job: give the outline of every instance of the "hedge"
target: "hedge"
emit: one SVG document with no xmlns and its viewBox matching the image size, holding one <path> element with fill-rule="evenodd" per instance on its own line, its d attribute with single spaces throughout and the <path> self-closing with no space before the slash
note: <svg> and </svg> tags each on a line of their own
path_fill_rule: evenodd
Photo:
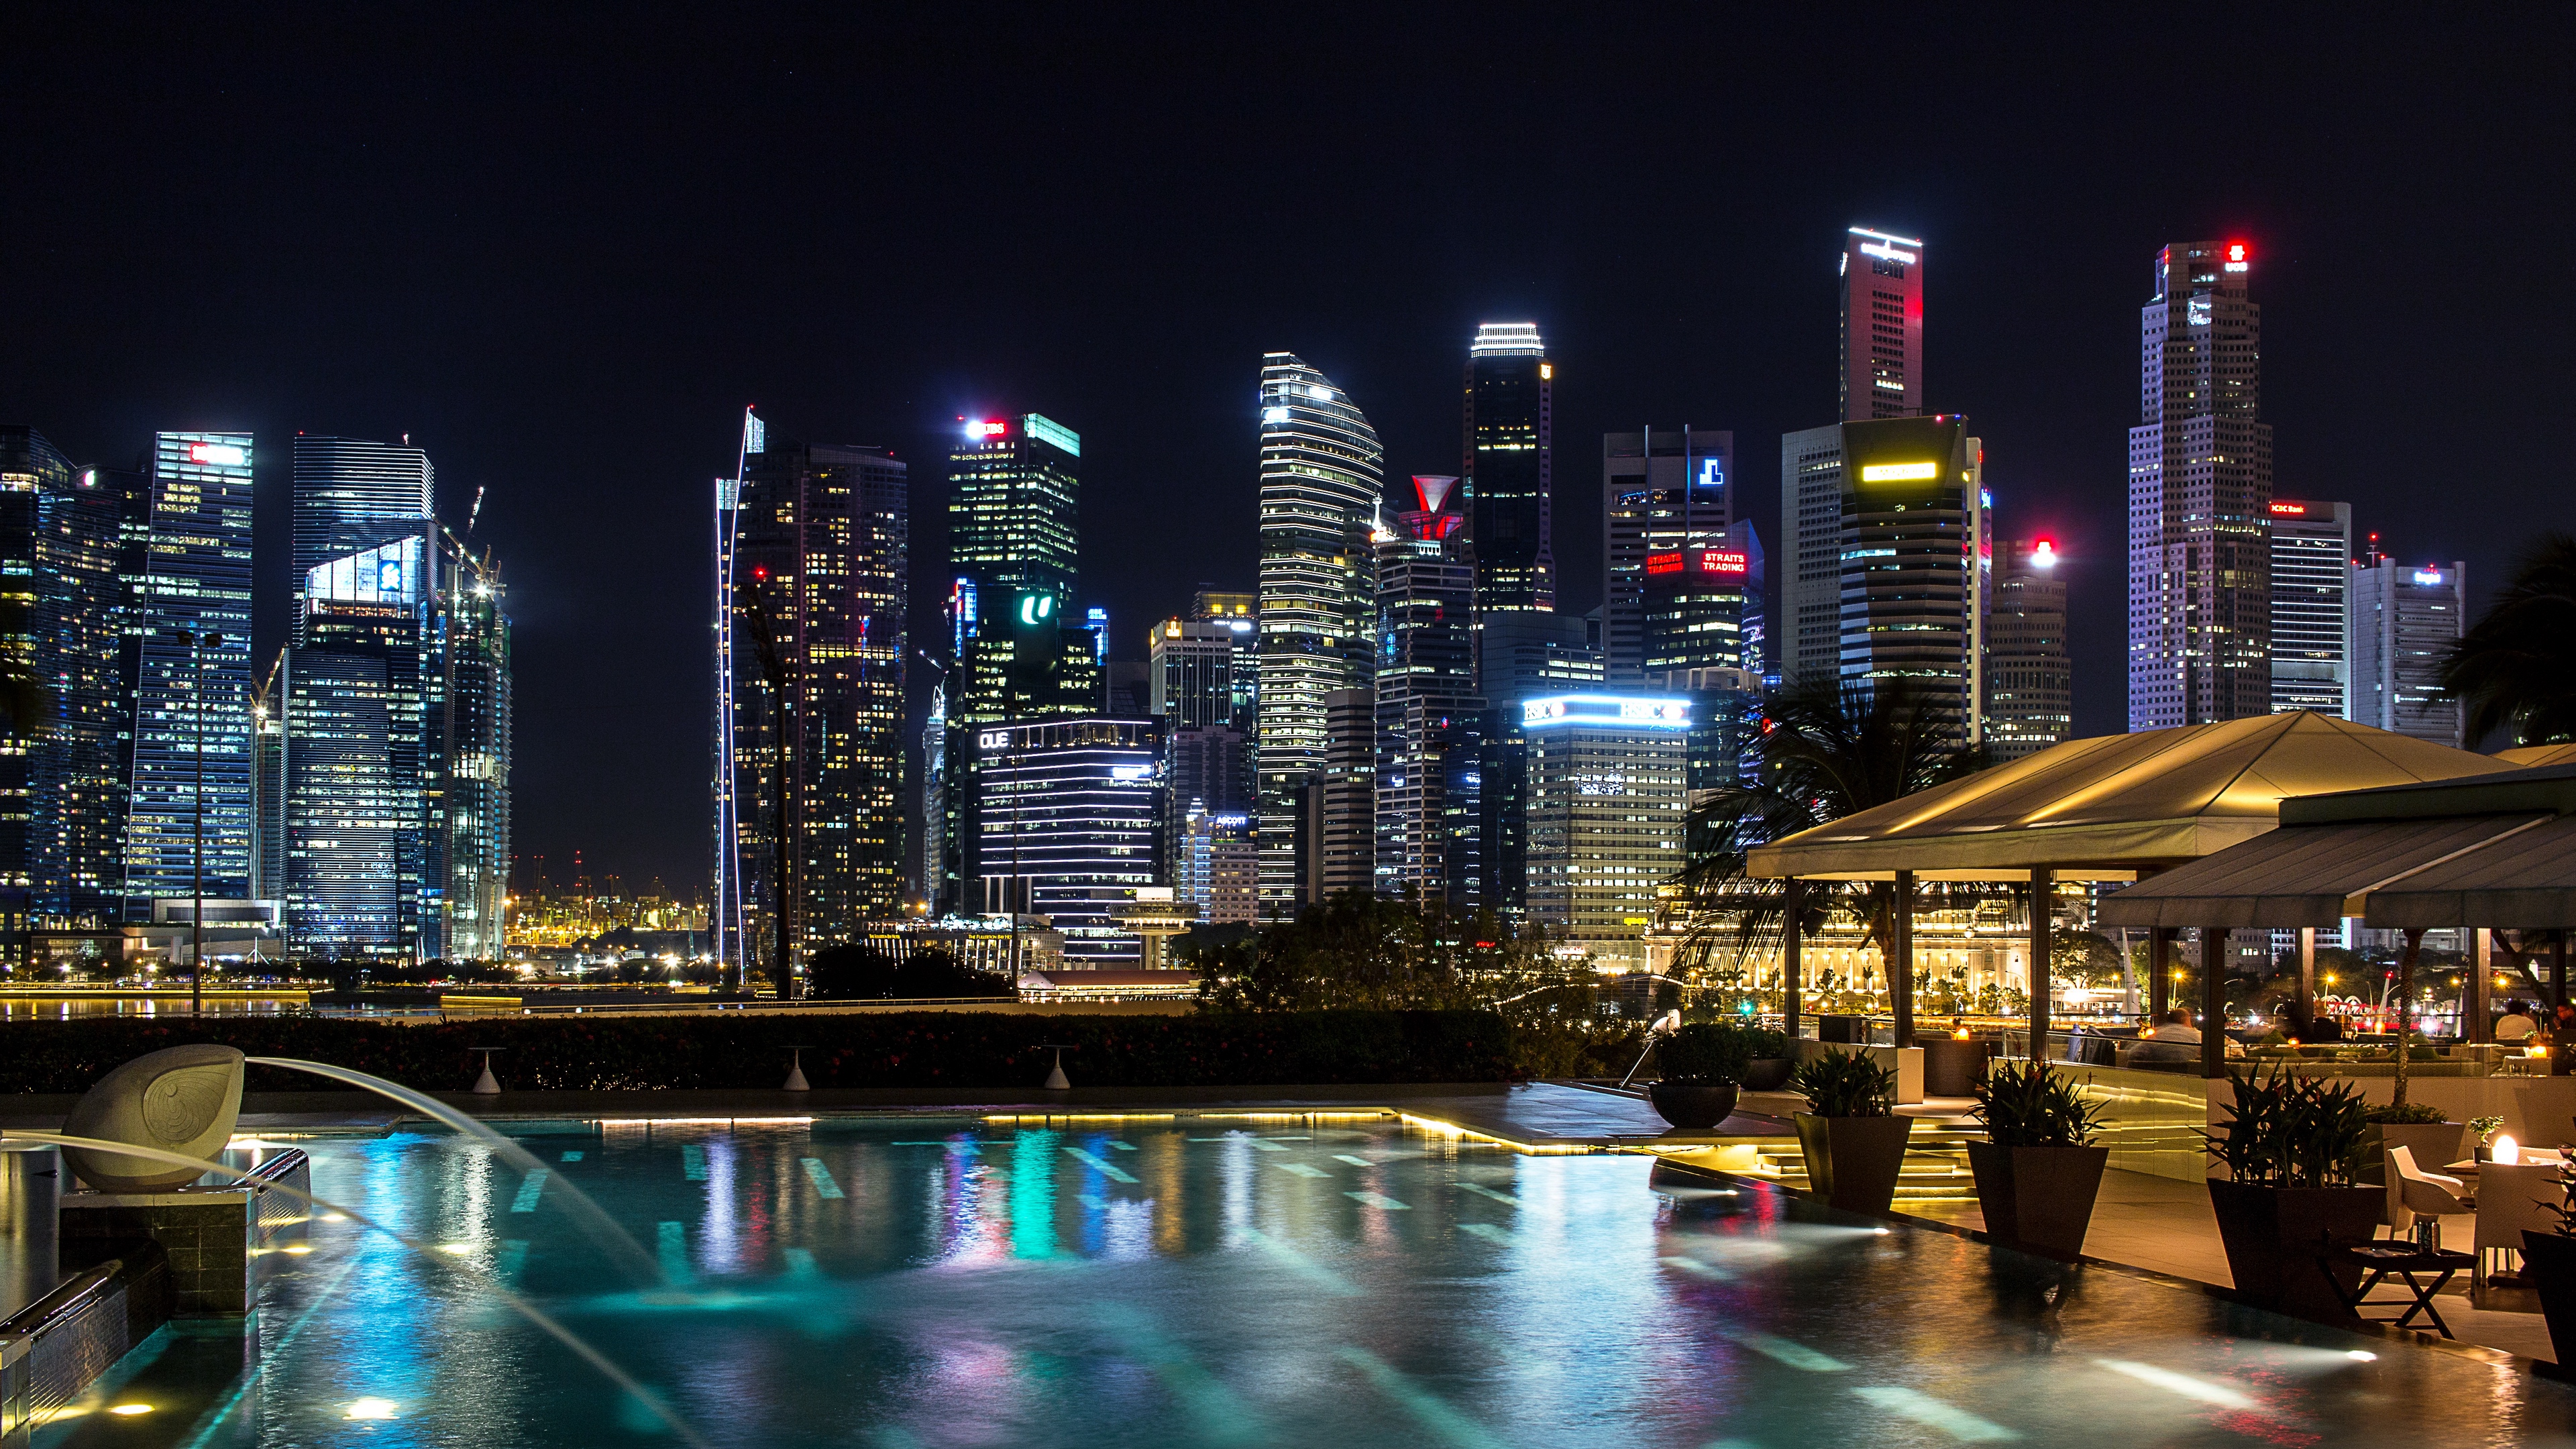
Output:
<svg viewBox="0 0 2576 1449">
<path fill-rule="evenodd" d="M 0 1024 L 0 1093 L 83 1092 L 111 1068 L 149 1051 L 191 1042 L 223 1042 L 254 1056 L 296 1057 L 365 1071 L 425 1091 L 464 1090 L 478 1074 L 477 1047 L 498 1047 L 495 1072 L 510 1090 L 776 1088 L 786 1074 L 789 1044 L 802 1044 L 804 1073 L 815 1088 L 1029 1088 L 1043 1081 L 1051 1055 L 1040 1043 L 1065 1043 L 1068 1075 L 1088 1087 L 1499 1081 L 1514 1077 L 1510 1033 L 1501 1016 L 1477 1011 L 1338 1012 L 1100 1016 L 950 1012 L 521 1018 L 414 1025 L 320 1017 L 161 1019 L 97 1018 Z M 255 1091 L 324 1090 L 321 1078 L 255 1067 L 248 1085 Z"/>
</svg>

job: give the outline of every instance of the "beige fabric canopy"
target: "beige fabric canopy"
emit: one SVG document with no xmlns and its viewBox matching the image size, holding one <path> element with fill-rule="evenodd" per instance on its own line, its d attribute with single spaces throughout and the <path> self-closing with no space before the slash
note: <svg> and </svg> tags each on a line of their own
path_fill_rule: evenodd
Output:
<svg viewBox="0 0 2576 1449">
<path fill-rule="evenodd" d="M 2166 866 L 2219 852 L 2277 828 L 2284 797 L 2454 778 L 2497 771 L 2493 759 L 2307 711 L 2071 741 L 2014 762 L 1784 838 L 1750 853 L 1747 872 L 1756 876 L 1883 878 L 1901 868 L 1928 878 L 2023 879 L 2034 866 L 2073 876 Z"/>
<path fill-rule="evenodd" d="M 2103 900 L 2099 921 L 2109 926 L 2326 928 L 2363 913 L 2378 887 L 2511 836 L 2552 817 L 2544 813 L 2442 819 L 2290 825 L 2153 877 Z"/>
</svg>

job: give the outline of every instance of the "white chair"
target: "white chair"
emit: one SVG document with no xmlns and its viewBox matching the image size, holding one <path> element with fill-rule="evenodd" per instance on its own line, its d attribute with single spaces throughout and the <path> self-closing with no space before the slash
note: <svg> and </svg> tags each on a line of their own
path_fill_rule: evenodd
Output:
<svg viewBox="0 0 2576 1449">
<path fill-rule="evenodd" d="M 2487 1275 L 2488 1252 L 2501 1250 L 2520 1254 L 2523 1230 L 2554 1231 L 2558 1219 L 2543 1204 L 2564 1202 L 2557 1184 L 2557 1163 L 2549 1161 L 2508 1165 L 2489 1162 L 2481 1165 L 2475 1234 L 2478 1263 L 2472 1279 L 2481 1285 Z"/>
<path fill-rule="evenodd" d="M 2386 1149 L 2388 1176 L 2398 1190 L 2400 1205 L 2409 1215 L 2439 1217 L 2476 1213 L 2476 1201 L 2460 1178 L 2422 1171 L 2414 1161 L 2410 1148 L 2399 1146 Z"/>
</svg>

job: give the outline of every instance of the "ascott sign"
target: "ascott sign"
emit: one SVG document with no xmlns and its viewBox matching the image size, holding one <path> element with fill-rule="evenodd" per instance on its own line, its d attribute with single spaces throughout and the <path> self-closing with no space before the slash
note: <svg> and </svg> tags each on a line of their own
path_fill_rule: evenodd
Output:
<svg viewBox="0 0 2576 1449">
<path fill-rule="evenodd" d="M 1659 729 L 1687 729 L 1690 724 L 1688 699 L 1648 696 L 1564 695 L 1531 699 L 1524 704 L 1524 728 L 1578 725 L 1613 725 Z"/>
</svg>

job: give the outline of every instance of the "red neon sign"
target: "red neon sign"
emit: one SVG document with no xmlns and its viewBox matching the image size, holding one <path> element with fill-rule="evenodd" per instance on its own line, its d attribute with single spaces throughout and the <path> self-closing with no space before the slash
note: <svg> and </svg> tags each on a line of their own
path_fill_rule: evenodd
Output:
<svg viewBox="0 0 2576 1449">
<path fill-rule="evenodd" d="M 1700 568 L 1703 573 L 1712 573 L 1742 575 L 1749 571 L 1748 555 L 1740 552 L 1708 550 L 1701 553 Z"/>
<path fill-rule="evenodd" d="M 1645 572 L 1649 575 L 1658 575 L 1683 571 L 1684 563 L 1684 555 L 1678 552 L 1649 554 L 1645 562 Z"/>
<path fill-rule="evenodd" d="M 2304 504 L 2276 502 L 2269 504 L 2269 512 L 2278 515 L 2303 515 L 2308 511 Z"/>
</svg>

